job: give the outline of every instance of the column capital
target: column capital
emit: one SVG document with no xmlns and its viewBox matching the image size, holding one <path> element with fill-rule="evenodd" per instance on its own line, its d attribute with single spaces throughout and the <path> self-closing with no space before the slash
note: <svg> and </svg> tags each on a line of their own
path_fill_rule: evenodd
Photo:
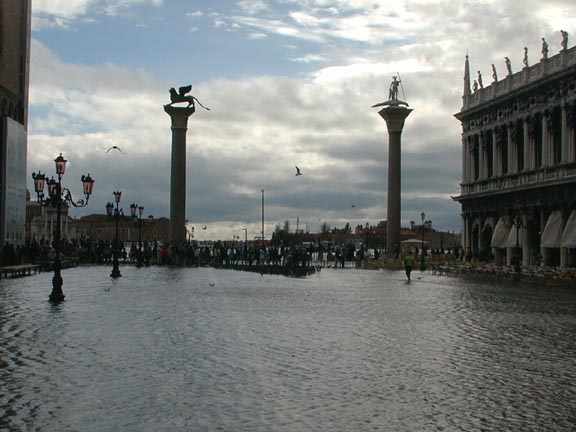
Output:
<svg viewBox="0 0 576 432">
<path fill-rule="evenodd" d="M 164 111 L 171 117 L 172 123 L 171 127 L 174 129 L 187 129 L 187 123 L 188 117 L 195 113 L 195 106 L 185 107 L 176 107 L 168 104 L 164 106 Z"/>
<path fill-rule="evenodd" d="M 389 132 L 402 132 L 404 126 L 404 122 L 406 118 L 413 110 L 402 106 L 388 106 L 377 113 L 386 121 L 387 127 Z"/>
</svg>

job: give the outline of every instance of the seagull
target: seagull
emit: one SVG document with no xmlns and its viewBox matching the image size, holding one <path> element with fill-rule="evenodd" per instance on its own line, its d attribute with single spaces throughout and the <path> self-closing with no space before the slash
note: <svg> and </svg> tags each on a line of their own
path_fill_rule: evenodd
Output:
<svg viewBox="0 0 576 432">
<path fill-rule="evenodd" d="M 295 176 L 299 176 L 303 174 L 301 172 L 299 168 L 300 167 L 295 166 L 297 172 L 296 172 Z"/>
<path fill-rule="evenodd" d="M 110 147 L 107 151 L 106 149 L 106 153 L 110 152 L 113 149 L 117 150 L 121 153 L 123 154 L 122 150 L 118 147 L 117 146 L 114 146 Z"/>
<path fill-rule="evenodd" d="M 351 205 L 352 209 L 353 208 L 357 207 L 355 205 Z"/>
<path fill-rule="evenodd" d="M 207 229 L 207 226 L 203 226 L 202 229 L 205 230 Z"/>
<path fill-rule="evenodd" d="M 213 282 L 209 283 L 209 286 L 215 286 L 215 284 L 216 283 Z"/>
</svg>

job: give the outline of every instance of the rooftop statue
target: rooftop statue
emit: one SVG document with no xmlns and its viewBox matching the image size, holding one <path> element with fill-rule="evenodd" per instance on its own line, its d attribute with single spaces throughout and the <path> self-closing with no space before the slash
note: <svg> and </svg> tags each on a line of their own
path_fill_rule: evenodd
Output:
<svg viewBox="0 0 576 432">
<path fill-rule="evenodd" d="M 378 107 L 388 105 L 404 105 L 409 106 L 406 102 L 398 99 L 398 93 L 399 87 L 401 83 L 397 76 L 393 76 L 393 80 L 389 88 L 389 97 L 388 101 L 377 104 L 371 107 Z"/>
<path fill-rule="evenodd" d="M 561 30 L 562 39 L 561 44 L 562 50 L 566 50 L 567 49 L 568 41 L 568 32 L 563 30 Z"/>
<path fill-rule="evenodd" d="M 497 72 L 494 64 L 492 64 L 492 77 L 494 82 L 498 81 Z"/>
<path fill-rule="evenodd" d="M 512 75 L 511 61 L 510 60 L 508 57 L 505 57 L 505 62 L 507 69 L 508 74 L 509 76 Z"/>
<path fill-rule="evenodd" d="M 481 89 L 483 88 L 483 84 L 481 72 L 479 70 L 478 73 L 478 84 Z"/>
<path fill-rule="evenodd" d="M 195 108 L 195 101 L 203 108 L 207 110 L 211 110 L 210 109 L 202 105 L 200 101 L 195 97 L 191 95 L 186 95 L 192 90 L 192 85 L 187 86 L 183 86 L 179 88 L 178 92 L 176 92 L 175 88 L 170 88 L 169 92 L 170 94 L 170 98 L 171 102 L 167 105 L 170 106 L 176 103 L 180 103 L 187 102 L 188 104 L 186 108 L 190 107 Z"/>
<path fill-rule="evenodd" d="M 546 38 L 542 38 L 542 57 L 543 59 L 547 59 L 548 58 L 548 54 L 549 48 L 548 44 L 545 39 Z"/>
<path fill-rule="evenodd" d="M 526 47 L 524 47 L 524 52 L 523 63 L 525 68 L 529 67 L 528 66 L 528 48 Z"/>
</svg>

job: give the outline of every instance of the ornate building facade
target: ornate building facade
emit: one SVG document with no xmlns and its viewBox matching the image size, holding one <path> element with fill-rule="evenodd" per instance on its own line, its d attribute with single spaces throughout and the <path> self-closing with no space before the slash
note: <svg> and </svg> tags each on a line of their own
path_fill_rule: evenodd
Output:
<svg viewBox="0 0 576 432">
<path fill-rule="evenodd" d="M 506 57 L 507 75 L 499 80 L 495 68 L 492 64 L 492 83 L 484 87 L 480 73 L 471 88 L 471 82 L 468 55 L 465 64 L 463 107 L 455 116 L 462 124 L 462 177 L 460 195 L 453 198 L 461 203 L 463 227 L 463 246 L 474 256 L 480 259 L 490 258 L 499 264 L 531 266 L 538 265 L 576 267 L 576 47 L 568 48 L 568 34 L 563 32 L 560 52 L 548 58 L 548 45 L 543 38 L 541 59 L 534 65 L 529 66 L 526 48 L 523 69 L 513 74 L 510 62 Z"/>
</svg>

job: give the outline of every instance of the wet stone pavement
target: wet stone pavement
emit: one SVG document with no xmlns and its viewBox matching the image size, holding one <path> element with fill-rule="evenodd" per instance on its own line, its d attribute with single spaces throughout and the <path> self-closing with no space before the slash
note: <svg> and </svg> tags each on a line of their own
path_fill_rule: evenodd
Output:
<svg viewBox="0 0 576 432">
<path fill-rule="evenodd" d="M 455 431 L 497 431 L 576 430 L 576 289 L 479 282 L 415 272 L 409 285 L 401 271 L 327 269 L 304 279 L 207 268 L 122 267 L 123 277 L 112 281 L 109 267 L 85 267 L 63 271 L 65 302 L 55 307 L 47 301 L 51 288 L 51 273 L 0 281 L 0 431 Z"/>
</svg>

